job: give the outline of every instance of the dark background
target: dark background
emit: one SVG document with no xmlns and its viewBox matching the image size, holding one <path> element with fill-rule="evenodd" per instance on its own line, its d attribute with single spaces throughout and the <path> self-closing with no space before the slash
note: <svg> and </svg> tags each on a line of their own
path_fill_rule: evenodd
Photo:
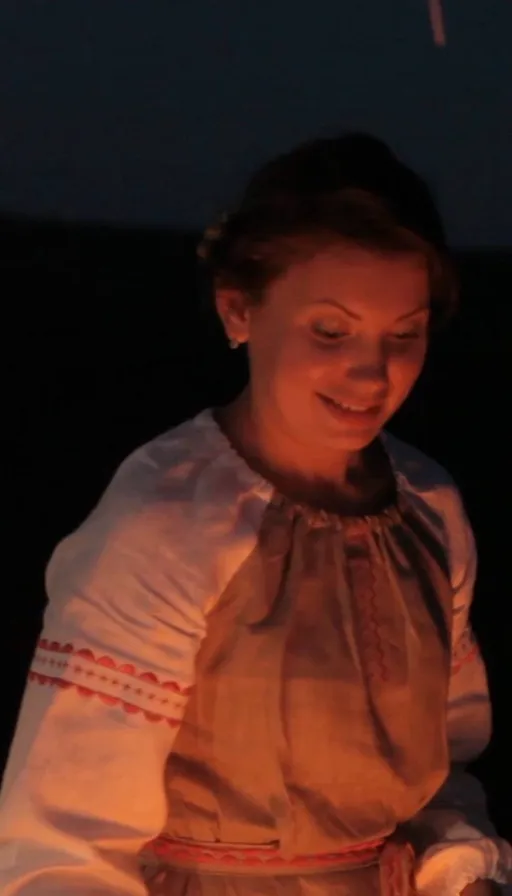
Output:
<svg viewBox="0 0 512 896">
<path fill-rule="evenodd" d="M 370 130 L 385 139 L 436 186 L 452 241 L 460 246 L 512 245 L 512 0 L 443 0 L 448 40 L 444 50 L 434 46 L 428 15 L 428 0 L 91 0 L 2 0 L 0 7 L 0 208 L 46 217 L 199 228 L 236 195 L 250 172 L 268 157 L 312 136 L 345 128 Z"/>
</svg>

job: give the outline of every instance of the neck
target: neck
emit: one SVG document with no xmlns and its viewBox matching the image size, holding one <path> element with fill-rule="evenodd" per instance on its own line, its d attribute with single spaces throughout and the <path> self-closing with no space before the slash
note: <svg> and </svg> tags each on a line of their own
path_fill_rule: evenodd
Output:
<svg viewBox="0 0 512 896">
<path fill-rule="evenodd" d="M 300 445 L 281 427 L 261 411 L 247 388 L 234 402 L 222 410 L 219 416 L 222 425 L 234 446 L 252 467 L 284 491 L 301 491 L 310 496 L 334 490 L 339 493 L 349 491 L 359 479 L 363 463 L 362 451 L 357 453 L 325 451 Z"/>
</svg>

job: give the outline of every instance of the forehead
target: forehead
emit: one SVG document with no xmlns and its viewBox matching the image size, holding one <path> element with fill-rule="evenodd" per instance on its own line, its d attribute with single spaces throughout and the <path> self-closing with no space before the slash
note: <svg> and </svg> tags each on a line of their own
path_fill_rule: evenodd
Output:
<svg viewBox="0 0 512 896">
<path fill-rule="evenodd" d="M 297 310 L 325 299 L 337 301 L 359 313 L 386 309 L 397 316 L 405 313 L 427 302 L 429 293 L 429 279 L 426 261 L 419 253 L 405 253 L 387 254 L 356 247 L 341 246 L 319 252 L 306 259 L 293 262 L 282 276 L 271 284 L 268 291 L 268 298 L 278 300 L 283 306 L 292 304 Z"/>
</svg>

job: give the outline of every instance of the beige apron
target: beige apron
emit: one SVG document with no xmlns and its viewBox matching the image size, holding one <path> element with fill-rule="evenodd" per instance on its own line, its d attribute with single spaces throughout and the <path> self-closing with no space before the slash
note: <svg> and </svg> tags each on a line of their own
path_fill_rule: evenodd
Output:
<svg viewBox="0 0 512 896">
<path fill-rule="evenodd" d="M 197 659 L 197 681 L 165 772 L 169 812 L 166 830 L 143 853 L 149 892 L 154 896 L 373 896 L 385 892 L 401 895 L 410 891 L 413 858 L 391 837 L 427 803 L 445 779 L 449 764 L 446 733 L 446 706 L 449 675 L 452 594 L 444 551 L 400 496 L 396 505 L 381 513 L 365 517 L 341 517 L 305 509 L 278 497 L 268 506 L 255 549 L 236 574 L 209 617 L 207 635 Z"/>
</svg>

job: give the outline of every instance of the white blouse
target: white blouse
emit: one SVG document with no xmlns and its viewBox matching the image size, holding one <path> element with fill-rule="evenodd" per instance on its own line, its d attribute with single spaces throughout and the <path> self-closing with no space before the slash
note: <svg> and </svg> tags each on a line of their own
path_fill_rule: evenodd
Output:
<svg viewBox="0 0 512 896">
<path fill-rule="evenodd" d="M 0 893 L 5 896 L 142 896 L 145 892 L 136 857 L 141 847 L 163 830 L 167 809 L 162 777 L 194 678 L 195 657 L 207 630 L 208 612 L 254 546 L 262 513 L 273 492 L 230 448 L 208 410 L 136 451 L 121 466 L 95 510 L 80 528 L 57 547 L 47 572 L 48 605 L 42 634 L 33 660 L 3 784 L 0 805 Z M 449 556 L 454 597 L 453 663 L 447 713 L 453 773 L 435 799 L 412 821 L 420 838 L 434 832 L 436 843 L 424 852 L 417 869 L 417 887 L 424 896 L 457 896 L 467 884 L 481 877 L 512 884 L 512 847 L 497 836 L 488 819 L 481 786 L 462 769 L 485 748 L 490 736 L 490 710 L 485 670 L 468 621 L 476 568 L 475 545 L 457 490 L 444 470 L 419 452 L 387 434 L 385 442 L 400 487 L 412 501 L 443 521 L 443 531 L 436 532 Z M 242 493 L 253 498 L 252 522 L 241 527 L 234 508 Z"/>
</svg>

